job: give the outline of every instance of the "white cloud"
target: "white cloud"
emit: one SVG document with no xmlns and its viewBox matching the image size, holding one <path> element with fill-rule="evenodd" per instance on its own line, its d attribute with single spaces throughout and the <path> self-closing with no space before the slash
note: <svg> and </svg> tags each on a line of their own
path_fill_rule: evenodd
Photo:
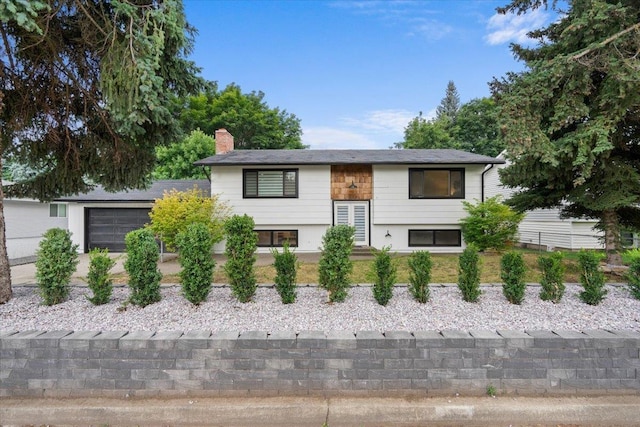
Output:
<svg viewBox="0 0 640 427">
<path fill-rule="evenodd" d="M 366 136 L 355 132 L 335 128 L 325 127 L 312 127 L 310 128 L 304 128 L 302 140 L 303 144 L 308 145 L 312 149 L 368 149 L 387 148 L 385 147 L 380 147 L 378 143 Z"/>
<path fill-rule="evenodd" d="M 433 41 L 441 39 L 454 31 L 453 27 L 449 25 L 439 21 L 431 19 L 428 20 L 424 19 L 420 19 L 419 22 L 411 26 L 411 31 L 407 34 L 410 36 L 421 36 Z"/>
<path fill-rule="evenodd" d="M 340 121 L 350 127 L 360 129 L 364 131 L 369 131 L 390 133 L 402 135 L 406 126 L 416 115 L 415 113 L 405 110 L 388 109 L 390 110 L 378 110 L 366 112 L 363 116 L 355 118 L 345 118 Z"/>
<path fill-rule="evenodd" d="M 433 15 L 442 13 L 436 9 L 431 8 L 428 2 L 417 0 L 378 0 L 356 1 L 346 1 L 342 0 L 329 3 L 330 7 L 347 10 L 354 14 L 374 17 L 384 24 L 401 27 L 403 31 L 407 31 L 407 36 L 420 36 L 432 41 L 441 39 L 454 32 L 454 28 L 450 25 L 432 18 Z"/>
<path fill-rule="evenodd" d="M 531 12 L 519 15 L 512 13 L 504 14 L 496 14 L 491 17 L 487 24 L 487 30 L 490 32 L 485 36 L 485 40 L 491 45 L 495 45 L 513 42 L 522 44 L 529 43 L 533 40 L 526 35 L 530 31 L 541 28 L 548 22 L 550 14 L 540 9 L 537 9 Z"/>
</svg>

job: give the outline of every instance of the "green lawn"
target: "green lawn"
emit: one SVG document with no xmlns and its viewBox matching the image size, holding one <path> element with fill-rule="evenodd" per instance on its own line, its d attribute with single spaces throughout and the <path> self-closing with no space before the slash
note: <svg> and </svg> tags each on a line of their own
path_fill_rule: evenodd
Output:
<svg viewBox="0 0 640 427">
<path fill-rule="evenodd" d="M 432 283 L 457 283 L 458 265 L 458 254 L 432 254 Z M 500 260 L 501 254 L 495 253 L 482 253 L 481 258 L 481 283 L 500 283 Z M 540 282 L 540 273 L 537 262 L 539 256 L 547 253 L 530 250 L 518 250 L 523 253 L 527 269 L 527 273 L 525 278 L 526 282 Z M 351 277 L 352 283 L 370 283 L 374 281 L 371 272 L 373 261 L 372 259 L 354 261 L 354 268 Z M 296 283 L 303 284 L 311 284 L 318 283 L 318 263 L 304 263 L 300 262 Z M 579 282 L 579 275 L 577 257 L 577 253 L 567 252 L 565 256 L 565 282 Z M 398 267 L 397 283 L 405 283 L 409 282 L 409 269 L 407 263 L 408 255 L 395 255 L 394 261 Z M 275 269 L 271 266 L 256 266 L 255 270 L 258 283 L 274 283 Z M 228 281 L 223 269 L 218 265 L 214 277 L 214 283 L 224 283 Z M 179 282 L 177 275 L 169 275 L 163 278 L 163 283 L 175 283 Z M 611 276 L 607 278 L 612 281 L 620 281 L 621 277 Z M 126 282 L 126 276 L 117 277 L 117 282 Z"/>
</svg>

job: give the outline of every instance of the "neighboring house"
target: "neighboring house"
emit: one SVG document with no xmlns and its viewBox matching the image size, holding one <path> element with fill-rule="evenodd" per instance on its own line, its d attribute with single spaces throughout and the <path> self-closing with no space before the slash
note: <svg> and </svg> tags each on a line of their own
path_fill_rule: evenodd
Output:
<svg viewBox="0 0 640 427">
<path fill-rule="evenodd" d="M 435 252 L 461 252 L 464 245 L 459 222 L 466 215 L 462 202 L 481 198 L 483 193 L 483 172 L 487 165 L 505 162 L 499 159 L 453 150 L 234 150 L 232 137 L 225 129 L 216 131 L 216 155 L 199 161 L 194 164 L 211 167 L 211 194 L 218 194 L 229 203 L 234 213 L 250 215 L 254 219 L 261 253 L 287 242 L 299 252 L 318 252 L 322 245 L 322 238 L 328 227 L 339 223 L 355 226 L 355 245 L 379 248 L 390 245 L 393 251 L 406 252 L 423 249 Z"/>
<path fill-rule="evenodd" d="M 31 199 L 20 199 L 6 198 L 2 201 L 5 220 L 6 241 L 8 257 L 11 264 L 19 263 L 23 261 L 31 261 L 35 255 L 43 235 L 48 229 L 57 227 L 67 229 L 67 206 L 63 203 L 44 203 Z M 11 183 L 3 183 L 4 187 Z"/>
<path fill-rule="evenodd" d="M 110 193 L 99 187 L 88 193 L 56 199 L 68 203 L 68 228 L 71 232 L 74 243 L 78 244 L 81 252 L 87 252 L 94 248 L 105 248 L 112 252 L 125 252 L 124 236 L 130 231 L 140 228 L 149 222 L 149 213 L 155 200 L 163 197 L 164 192 L 174 189 L 181 191 L 190 190 L 195 186 L 207 192 L 210 186 L 208 180 L 160 180 L 152 183 L 147 190 L 133 190 Z"/>
<path fill-rule="evenodd" d="M 589 249 L 603 249 L 603 242 L 601 238 L 603 233 L 593 228 L 596 224 L 597 220 L 582 218 L 576 218 L 560 219 L 560 208 L 552 209 L 536 209 L 528 212 L 519 227 L 519 240 L 522 245 L 550 250 L 557 248 L 561 249 L 578 250 L 582 248 Z M 492 197 L 498 195 L 503 196 L 503 200 L 508 199 L 516 190 L 504 187 L 500 180 L 498 170 L 509 165 L 507 161 L 489 170 L 485 173 L 486 197 Z M 497 158 L 505 160 L 503 152 Z"/>
</svg>

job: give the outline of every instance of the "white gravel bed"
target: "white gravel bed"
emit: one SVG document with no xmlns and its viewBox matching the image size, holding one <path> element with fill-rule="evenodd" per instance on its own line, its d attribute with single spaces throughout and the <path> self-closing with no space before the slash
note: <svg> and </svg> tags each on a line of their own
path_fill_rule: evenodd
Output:
<svg viewBox="0 0 640 427">
<path fill-rule="evenodd" d="M 182 297 L 180 286 L 162 287 L 162 301 L 143 308 L 128 305 L 122 310 L 130 291 L 125 287 L 115 288 L 111 303 L 101 306 L 94 306 L 84 297 L 92 292 L 88 288 L 74 287 L 68 301 L 54 306 L 43 306 L 36 287 L 15 287 L 13 299 L 0 307 L 0 330 L 40 330 L 169 331 L 205 330 L 218 331 L 268 331 L 344 330 L 349 331 L 374 330 L 379 331 L 406 330 L 410 331 L 459 329 L 464 330 L 484 329 L 489 330 L 568 330 L 609 329 L 640 330 L 640 301 L 633 298 L 624 287 L 609 285 L 607 298 L 598 306 L 589 306 L 579 299 L 580 286 L 570 283 L 560 304 L 542 301 L 539 297 L 540 286 L 528 286 L 523 305 L 510 305 L 504 297 L 500 286 L 482 286 L 483 292 L 478 303 L 465 303 L 456 286 L 432 286 L 430 302 L 420 304 L 413 300 L 406 287 L 396 287 L 392 299 L 386 307 L 376 303 L 370 287 L 353 287 L 344 303 L 327 304 L 327 291 L 314 287 L 299 287 L 296 303 L 288 305 L 282 304 L 276 290 L 271 287 L 259 287 L 251 303 L 238 303 L 228 287 L 214 287 L 206 302 L 196 307 Z"/>
</svg>

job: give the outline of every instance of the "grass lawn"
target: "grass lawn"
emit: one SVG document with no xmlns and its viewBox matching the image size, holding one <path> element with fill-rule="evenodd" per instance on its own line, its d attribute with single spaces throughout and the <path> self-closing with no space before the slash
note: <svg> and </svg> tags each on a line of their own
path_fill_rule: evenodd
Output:
<svg viewBox="0 0 640 427">
<path fill-rule="evenodd" d="M 458 272 L 458 254 L 432 254 L 432 283 L 456 283 Z M 481 258 L 481 283 L 500 283 L 500 262 L 501 254 L 495 253 L 482 253 Z M 372 283 L 374 278 L 371 272 L 373 263 L 372 259 L 354 261 L 354 267 L 351 277 L 352 283 Z M 527 268 L 525 282 L 540 282 L 540 272 L 537 262 L 540 252 L 529 250 L 522 250 Z M 298 269 L 297 284 L 318 284 L 318 263 L 301 262 Z M 564 259 L 565 269 L 565 282 L 579 282 L 577 255 L 567 254 Z M 398 267 L 397 283 L 409 283 L 409 269 L 407 263 L 408 255 L 395 255 L 394 261 Z M 275 267 L 270 266 L 255 266 L 257 283 L 274 283 Z M 214 277 L 214 283 L 226 283 L 228 280 L 222 267 L 217 265 Z M 168 275 L 163 278 L 162 283 L 179 283 L 178 275 Z M 610 275 L 607 280 L 617 282 L 621 281 L 620 277 Z M 126 276 L 116 279 L 121 283 L 126 280 Z"/>
</svg>

